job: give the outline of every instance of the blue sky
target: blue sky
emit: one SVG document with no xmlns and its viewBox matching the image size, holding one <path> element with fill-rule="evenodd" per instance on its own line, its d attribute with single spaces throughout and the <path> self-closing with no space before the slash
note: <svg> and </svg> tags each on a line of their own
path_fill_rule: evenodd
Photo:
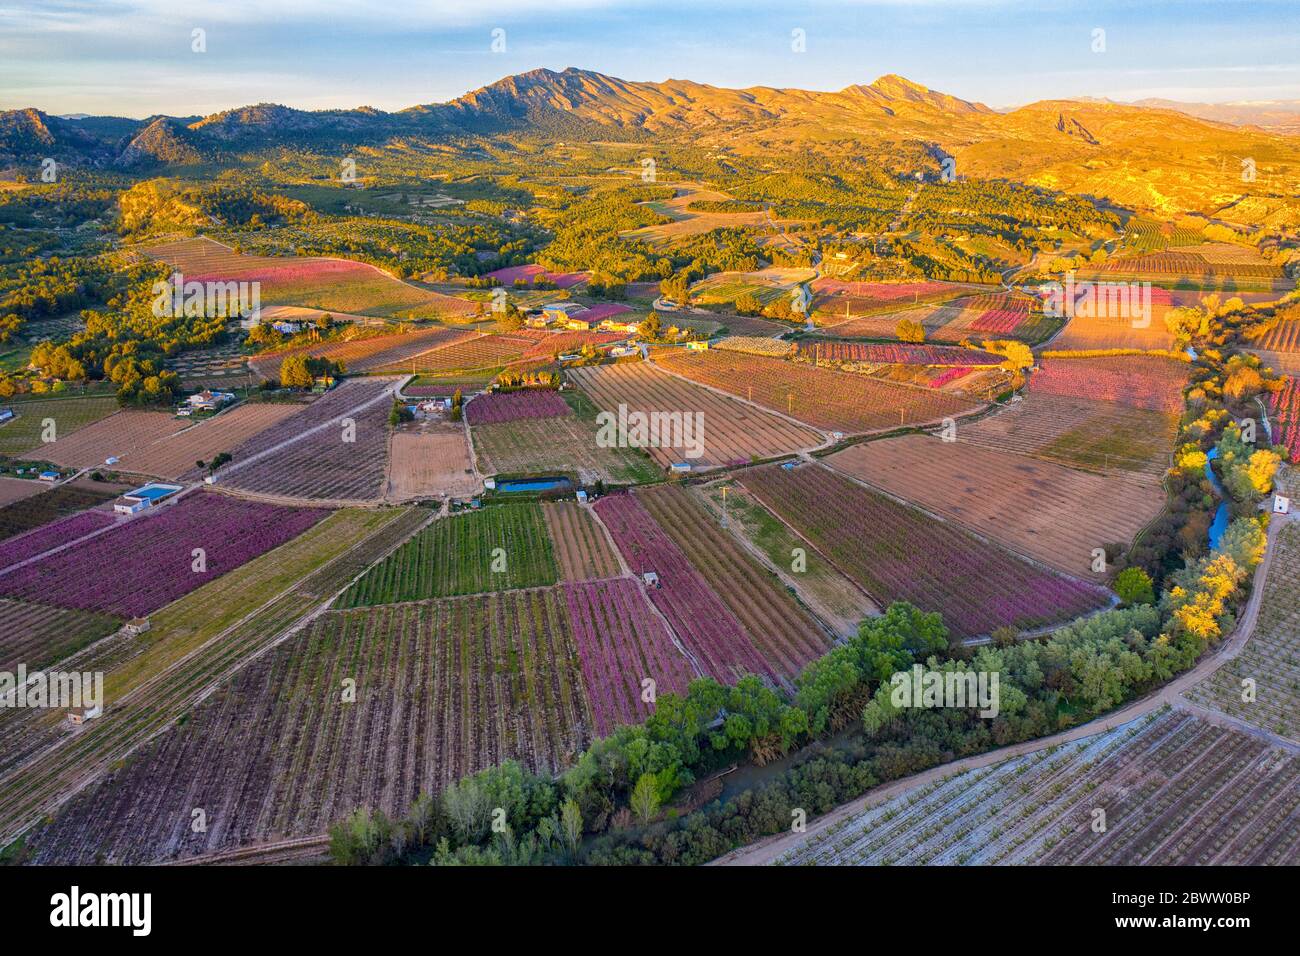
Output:
<svg viewBox="0 0 1300 956">
<path fill-rule="evenodd" d="M 132 116 L 201 114 L 261 101 L 306 108 L 372 106 L 390 110 L 449 99 L 510 74 L 538 67 L 578 66 L 636 80 L 686 79 L 732 87 L 761 85 L 833 90 L 895 72 L 936 89 L 1001 107 L 1054 97 L 1087 95 L 1129 100 L 1153 95 L 1187 101 L 1300 100 L 1300 0 L 813 0 L 690 0 L 398 0 L 386 3 L 319 0 L 0 0 L 0 108 L 35 107 L 53 113 L 81 112 Z M 194 29 L 206 31 L 206 52 L 191 51 Z M 505 52 L 492 52 L 492 30 L 504 30 Z M 792 30 L 806 35 L 806 52 L 792 51 Z M 1105 52 L 1094 52 L 1093 31 L 1105 30 Z"/>
</svg>

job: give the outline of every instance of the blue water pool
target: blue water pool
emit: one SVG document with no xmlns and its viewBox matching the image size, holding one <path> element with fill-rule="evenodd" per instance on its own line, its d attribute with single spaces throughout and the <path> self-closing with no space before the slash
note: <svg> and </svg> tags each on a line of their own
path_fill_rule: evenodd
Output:
<svg viewBox="0 0 1300 956">
<path fill-rule="evenodd" d="M 511 480 L 497 482 L 497 490 L 504 493 L 535 492 L 558 490 L 565 490 L 571 487 L 571 482 L 566 478 L 561 477 L 557 478 L 546 478 Z"/>
</svg>

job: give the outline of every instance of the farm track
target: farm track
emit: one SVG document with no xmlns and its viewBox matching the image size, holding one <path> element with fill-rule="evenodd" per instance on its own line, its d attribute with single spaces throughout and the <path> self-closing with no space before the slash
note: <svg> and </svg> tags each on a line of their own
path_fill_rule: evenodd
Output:
<svg viewBox="0 0 1300 956">
<path fill-rule="evenodd" d="M 5 845 L 80 792 L 113 765 L 162 732 L 177 718 L 208 696 L 217 685 L 289 637 L 321 610 L 369 567 L 400 546 L 406 538 L 433 517 L 417 510 L 394 512 L 391 520 L 342 553 L 106 708 L 103 716 L 60 742 L 32 756 L 0 779 L 0 845 Z"/>
<path fill-rule="evenodd" d="M 1106 733 L 1165 707 L 1181 708 L 1181 694 L 1215 672 L 1224 662 L 1237 656 L 1254 631 L 1260 610 L 1264 589 L 1260 585 L 1267 577 L 1275 551 L 1276 540 L 1281 524 L 1295 524 L 1297 518 L 1293 516 L 1269 527 L 1269 546 L 1264 559 L 1256 569 L 1250 598 L 1232 634 L 1206 655 L 1190 670 L 1144 697 L 1101 717 L 1063 732 L 940 765 L 922 773 L 889 783 L 839 807 L 809 824 L 806 833 L 774 835 L 724 855 L 709 865 L 765 865 L 797 849 L 818 835 L 884 802 L 907 792 L 932 785 L 963 772 L 999 765 L 1006 761 Z"/>
</svg>

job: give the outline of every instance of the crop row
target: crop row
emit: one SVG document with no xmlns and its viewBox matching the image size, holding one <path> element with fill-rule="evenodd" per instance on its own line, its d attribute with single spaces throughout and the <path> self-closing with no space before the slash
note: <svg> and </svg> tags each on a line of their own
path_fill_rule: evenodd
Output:
<svg viewBox="0 0 1300 956">
<path fill-rule="evenodd" d="M 984 351 L 951 346 L 898 343 L 879 344 L 834 342 L 821 342 L 798 346 L 798 354 L 817 364 L 824 362 L 871 362 L 945 367 L 954 366 L 968 367 L 1001 364 L 1002 357 Z"/>
<path fill-rule="evenodd" d="M 554 584 L 558 576 L 551 543 L 540 507 L 534 504 L 504 504 L 435 521 L 355 583 L 337 602 L 340 609 Z"/>
<path fill-rule="evenodd" d="M 1104 590 L 1042 569 L 976 537 L 950 523 L 933 519 L 917 510 L 869 490 L 818 465 L 807 464 L 790 470 L 775 465 L 745 472 L 741 482 L 767 506 L 797 530 L 881 605 L 906 599 L 923 610 L 940 612 L 953 635 L 964 638 L 987 634 L 1003 625 L 1026 630 L 1076 617 L 1108 603 Z"/>
<path fill-rule="evenodd" d="M 746 673 L 771 675 L 772 671 L 749 640 L 740 622 L 672 539 L 632 494 L 620 494 L 603 497 L 596 505 L 597 512 L 608 527 L 626 561 L 636 574 L 655 574 L 658 581 L 647 588 L 650 599 L 669 621 L 673 629 L 704 672 L 721 681 L 731 681 Z"/>
<path fill-rule="evenodd" d="M 526 419 L 563 417 L 572 414 L 572 410 L 559 393 L 549 389 L 526 389 L 504 393 L 490 393 L 476 397 L 465 406 L 465 419 L 472 425 L 496 423 Z"/>
<path fill-rule="evenodd" d="M 619 724 L 634 724 L 643 721 L 653 710 L 653 702 L 659 693 L 683 693 L 694 674 L 686 658 L 674 644 L 662 620 L 652 611 L 638 585 L 629 577 L 563 585 L 574 638 L 588 692 L 596 733 L 607 736 Z"/>
<path fill-rule="evenodd" d="M 200 492 L 127 521 L 106 533 L 0 576 L 0 595 L 91 611 L 101 611 L 128 618 L 143 616 L 302 533 L 326 515 L 322 510 L 285 508 Z"/>
</svg>

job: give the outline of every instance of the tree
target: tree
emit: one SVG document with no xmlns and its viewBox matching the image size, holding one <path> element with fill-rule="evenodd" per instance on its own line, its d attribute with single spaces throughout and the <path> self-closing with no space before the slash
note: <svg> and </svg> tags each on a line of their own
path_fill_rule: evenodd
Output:
<svg viewBox="0 0 1300 956">
<path fill-rule="evenodd" d="M 579 845 L 580 847 L 583 831 L 583 823 L 581 811 L 576 800 L 570 798 L 564 802 L 561 808 L 561 828 L 563 839 L 571 854 L 576 855 Z"/>
<path fill-rule="evenodd" d="M 647 772 L 641 775 L 632 792 L 630 799 L 630 807 L 637 818 L 643 825 L 649 823 L 658 811 L 659 807 L 658 785 L 655 774 Z"/>
<path fill-rule="evenodd" d="M 1154 587 L 1150 575 L 1143 569 L 1136 567 L 1128 567 L 1119 572 L 1114 581 L 1114 590 L 1124 604 L 1129 606 L 1137 604 L 1153 604 L 1155 600 Z"/>
<path fill-rule="evenodd" d="M 651 313 L 638 325 L 638 334 L 647 339 L 652 341 L 657 340 L 661 333 L 661 322 L 657 314 Z"/>
<path fill-rule="evenodd" d="M 896 326 L 896 335 L 900 341 L 919 344 L 925 342 L 925 329 L 921 323 L 905 319 L 900 319 Z"/>
<path fill-rule="evenodd" d="M 314 378 L 309 369 L 306 356 L 298 355 L 285 357 L 280 364 L 279 378 L 283 387 L 294 388 L 311 388 L 314 383 Z"/>
</svg>

